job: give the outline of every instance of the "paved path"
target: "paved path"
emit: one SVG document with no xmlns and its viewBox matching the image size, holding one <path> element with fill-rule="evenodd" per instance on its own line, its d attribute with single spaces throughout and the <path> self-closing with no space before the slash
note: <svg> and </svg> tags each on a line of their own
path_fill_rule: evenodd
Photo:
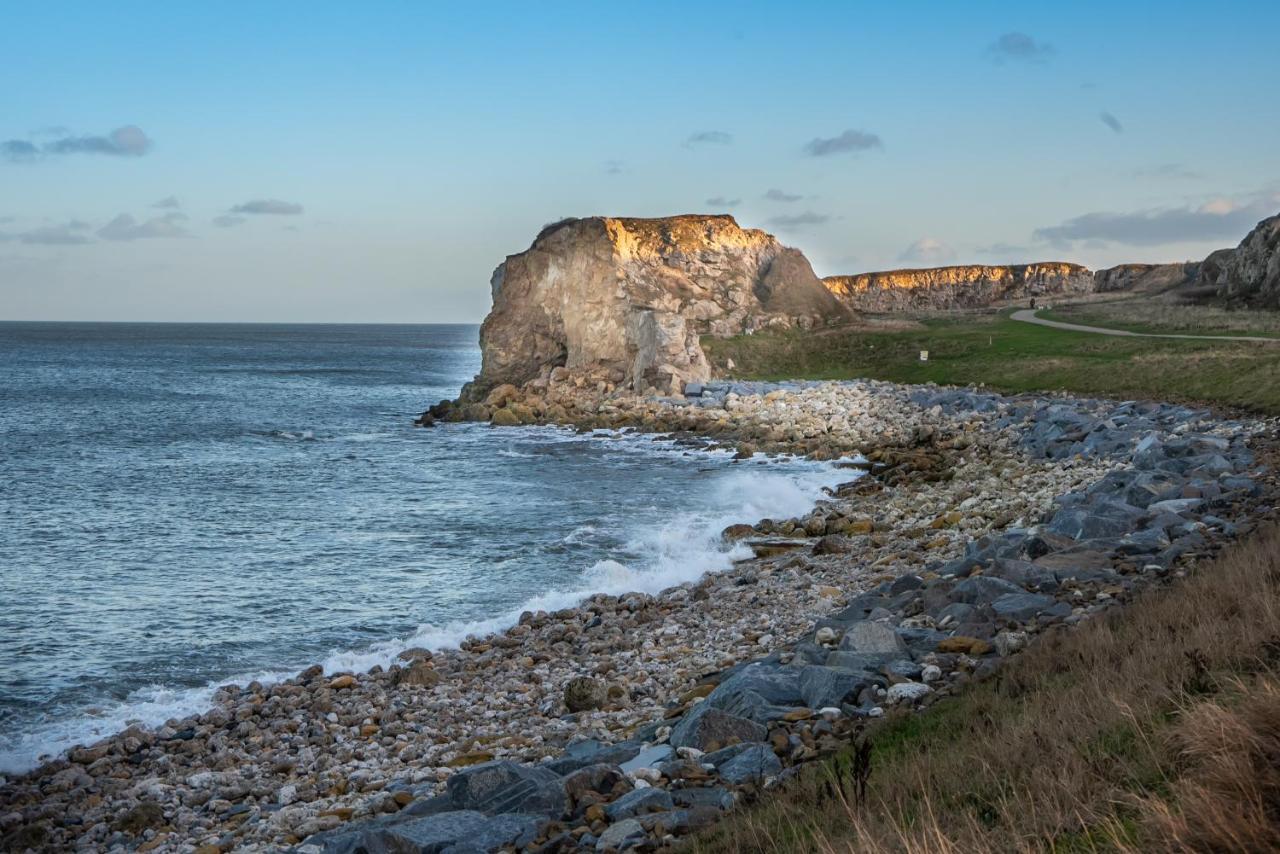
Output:
<svg viewBox="0 0 1280 854">
<path fill-rule="evenodd" d="M 1037 316 L 1037 310 L 1029 309 L 1014 311 L 1011 316 L 1013 320 L 1065 330 L 1123 337 L 1136 337 L 1178 339 L 1280 343 L 1280 339 L 1276 338 L 1243 336 L 1171 334 L 1141 333 L 1124 330 L 1069 323 L 1044 319 Z"/>
</svg>

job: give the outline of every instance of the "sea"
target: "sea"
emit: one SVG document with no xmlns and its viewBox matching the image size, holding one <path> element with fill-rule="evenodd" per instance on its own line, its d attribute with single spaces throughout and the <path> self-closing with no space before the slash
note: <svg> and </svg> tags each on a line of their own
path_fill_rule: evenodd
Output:
<svg viewBox="0 0 1280 854">
<path fill-rule="evenodd" d="M 656 591 L 729 568 L 745 549 L 725 545 L 718 534 L 727 524 L 800 515 L 847 474 L 829 464 L 790 459 L 734 461 L 729 451 L 690 450 L 665 437 L 549 427 L 492 428 L 480 423 L 417 428 L 412 420 L 431 403 L 455 396 L 480 367 L 477 325 L 355 325 L 0 323 L 0 772 L 20 773 L 76 744 L 88 744 L 137 722 L 149 726 L 207 710 L 218 685 L 285 679 L 318 662 L 331 673 L 388 664 L 405 647 L 448 648 L 466 637 L 511 626 L 523 610 L 565 608 L 596 592 Z"/>
</svg>

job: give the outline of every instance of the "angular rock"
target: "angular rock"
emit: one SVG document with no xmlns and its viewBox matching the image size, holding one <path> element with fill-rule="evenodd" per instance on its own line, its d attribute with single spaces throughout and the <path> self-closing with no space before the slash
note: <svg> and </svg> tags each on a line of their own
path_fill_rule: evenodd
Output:
<svg viewBox="0 0 1280 854">
<path fill-rule="evenodd" d="M 799 685 L 804 705 L 812 709 L 820 709 L 830 707 L 838 708 L 844 703 L 856 704 L 856 699 L 861 690 L 872 681 L 866 671 L 814 665 L 808 665 L 800 669 Z"/>
<path fill-rule="evenodd" d="M 610 821 L 614 822 L 653 812 L 669 810 L 674 808 L 674 802 L 666 790 L 652 787 L 632 790 L 605 807 L 605 811 Z"/>
<path fill-rule="evenodd" d="M 765 726 L 750 720 L 729 714 L 713 707 L 704 701 L 684 716 L 672 731 L 668 742 L 674 747 L 693 747 L 706 752 L 713 745 L 720 747 L 735 741 L 763 741 L 768 733 Z"/>
<path fill-rule="evenodd" d="M 548 769 L 536 766 L 521 765 L 511 761 L 499 760 L 472 767 L 450 777 L 446 785 L 446 792 L 456 810 L 475 811 L 489 815 L 516 812 L 544 815 L 557 818 L 566 810 L 566 798 L 561 778 Z"/>
</svg>

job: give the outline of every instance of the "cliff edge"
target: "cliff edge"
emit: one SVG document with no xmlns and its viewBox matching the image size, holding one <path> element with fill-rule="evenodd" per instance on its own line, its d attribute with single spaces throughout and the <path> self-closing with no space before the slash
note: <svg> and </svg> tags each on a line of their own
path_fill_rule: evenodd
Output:
<svg viewBox="0 0 1280 854">
<path fill-rule="evenodd" d="M 1211 254 L 1200 264 L 1195 283 L 1196 290 L 1211 293 L 1223 301 L 1261 308 L 1280 308 L 1280 214 L 1261 220 L 1236 248 L 1219 250 Z"/>
<path fill-rule="evenodd" d="M 852 309 L 873 312 L 884 312 L 985 307 L 1002 301 L 1023 300 L 1031 297 L 1087 294 L 1094 290 L 1093 274 L 1081 265 L 1064 262 L 1044 262 L 1031 264 L 998 266 L 966 265 L 919 269 L 907 269 L 828 277 L 822 280 L 829 291 Z"/>
<path fill-rule="evenodd" d="M 729 336 L 762 328 L 809 327 L 850 318 L 850 311 L 826 290 L 803 255 L 763 231 L 741 228 L 730 215 L 685 215 L 653 219 L 598 217 L 565 220 L 545 227 L 527 251 L 509 257 L 496 269 L 491 280 L 493 307 L 481 327 L 482 369 L 463 397 L 474 400 L 499 384 L 521 385 L 561 366 L 573 371 L 606 370 L 620 383 L 641 392 L 651 387 L 665 393 L 680 393 L 685 383 L 709 380 L 711 369 L 698 341 L 701 335 Z"/>
</svg>

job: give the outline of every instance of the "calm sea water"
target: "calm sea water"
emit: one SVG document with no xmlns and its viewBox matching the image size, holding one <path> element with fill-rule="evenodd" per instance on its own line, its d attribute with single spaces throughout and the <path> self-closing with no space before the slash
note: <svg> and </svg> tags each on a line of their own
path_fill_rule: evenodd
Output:
<svg viewBox="0 0 1280 854">
<path fill-rule="evenodd" d="M 525 607 L 563 607 L 594 591 L 656 590 L 731 564 L 717 533 L 730 522 L 801 513 L 842 474 L 825 465 L 799 462 L 733 463 L 727 453 L 687 452 L 656 438 L 583 436 L 557 428 L 412 427 L 412 418 L 431 402 L 454 395 L 479 367 L 476 326 L 77 324 L 0 324 L 0 771 L 28 768 L 40 757 L 115 731 L 136 720 L 151 724 L 206 709 L 214 685 L 257 678 L 281 678 L 315 662 L 333 670 L 384 664 L 405 645 L 448 646 L 471 632 L 504 627 Z"/>
</svg>

